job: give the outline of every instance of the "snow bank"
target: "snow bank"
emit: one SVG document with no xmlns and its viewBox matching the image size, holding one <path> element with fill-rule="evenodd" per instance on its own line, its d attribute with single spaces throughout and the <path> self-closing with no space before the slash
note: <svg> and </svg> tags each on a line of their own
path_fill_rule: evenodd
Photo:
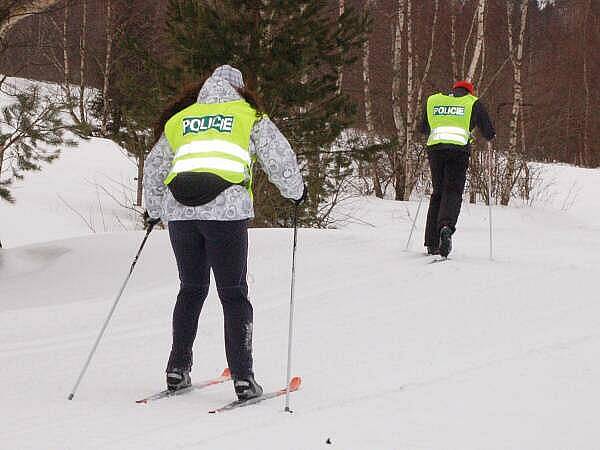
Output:
<svg viewBox="0 0 600 450">
<path fill-rule="evenodd" d="M 126 157 L 122 149 L 111 141 L 94 138 L 76 147 L 63 150 L 59 159 L 50 164 L 45 164 L 41 172 L 28 172 L 24 180 L 15 182 L 10 189 L 17 202 L 13 205 L 0 200 L 0 239 L 4 247 L 13 247 L 36 242 L 43 242 L 94 233 L 116 232 L 136 229 L 136 216 L 131 208 L 135 201 L 135 180 L 137 169 L 133 161 Z"/>
</svg>

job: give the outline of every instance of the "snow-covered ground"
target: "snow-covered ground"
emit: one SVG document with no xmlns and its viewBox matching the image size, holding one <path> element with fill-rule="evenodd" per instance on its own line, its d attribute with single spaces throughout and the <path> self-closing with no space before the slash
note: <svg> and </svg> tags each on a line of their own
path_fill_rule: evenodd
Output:
<svg viewBox="0 0 600 450">
<path fill-rule="evenodd" d="M 133 160 L 127 158 L 123 150 L 111 141 L 96 138 L 84 143 L 77 147 L 64 149 L 59 159 L 49 165 L 44 165 L 42 172 L 26 172 L 24 182 L 14 182 L 10 189 L 17 202 L 13 205 L 0 200 L 0 240 L 5 248 L 89 234 L 134 230 L 136 226 L 136 214 L 132 209 L 135 199 L 137 169 Z"/>
<path fill-rule="evenodd" d="M 98 186 L 130 184 L 136 169 L 111 143 L 95 140 L 76 150 L 67 150 L 57 162 L 15 186 L 16 206 L 0 204 L 0 232 L 5 248 L 0 251 L 0 450 L 17 450 L 324 449 L 362 450 L 501 449 L 596 449 L 600 440 L 597 412 L 600 390 L 600 308 L 598 293 L 600 270 L 600 171 L 548 165 L 546 199 L 532 207 L 495 208 L 495 261 L 488 261 L 488 208 L 464 204 L 451 261 L 430 265 L 420 249 L 425 215 L 422 211 L 412 251 L 403 251 L 417 203 L 360 199 L 350 208 L 351 222 L 339 230 L 299 230 L 293 372 L 303 377 L 302 389 L 291 397 L 294 414 L 284 413 L 281 399 L 216 416 L 206 412 L 233 399 L 232 385 L 226 384 L 141 406 L 134 400 L 163 388 L 164 369 L 170 346 L 170 317 L 179 282 L 166 230 L 154 231 L 75 400 L 66 399 L 133 259 L 144 232 L 122 230 L 135 227 L 128 213 Z M 255 309 L 255 367 L 258 380 L 268 389 L 281 387 L 285 379 L 292 231 L 252 229 L 248 280 Z M 202 314 L 196 345 L 193 378 L 197 381 L 217 375 L 225 367 L 220 306 L 214 288 Z M 93 217 L 94 235 L 81 217 Z"/>
</svg>

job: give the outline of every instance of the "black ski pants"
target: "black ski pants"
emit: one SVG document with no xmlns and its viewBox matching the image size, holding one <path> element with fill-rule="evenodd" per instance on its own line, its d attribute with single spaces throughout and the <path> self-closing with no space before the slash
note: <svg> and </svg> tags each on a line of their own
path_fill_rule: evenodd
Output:
<svg viewBox="0 0 600 450">
<path fill-rule="evenodd" d="M 428 158 L 430 166 L 433 190 L 430 201 L 425 234 L 425 246 L 437 248 L 439 245 L 441 227 L 449 226 L 454 233 L 462 202 L 462 197 L 465 185 L 470 153 L 467 151 L 449 148 L 428 149 Z"/>
<path fill-rule="evenodd" d="M 253 373 L 252 344 L 253 308 L 248 299 L 248 288 L 246 279 L 248 244 L 247 220 L 231 221 L 174 220 L 168 224 L 171 243 L 177 262 L 181 284 L 173 314 L 173 344 L 167 368 L 167 372 L 175 368 L 191 370 L 193 359 L 192 350 L 197 331 L 199 316 L 209 290 L 210 272 L 212 268 L 224 314 L 224 325 L 226 356 L 233 378 L 244 378 Z"/>
</svg>

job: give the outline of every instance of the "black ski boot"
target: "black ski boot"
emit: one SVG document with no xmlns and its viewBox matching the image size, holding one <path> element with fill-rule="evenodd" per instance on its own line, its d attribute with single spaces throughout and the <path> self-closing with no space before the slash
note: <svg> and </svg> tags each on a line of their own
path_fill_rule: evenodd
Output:
<svg viewBox="0 0 600 450">
<path fill-rule="evenodd" d="M 191 386 L 191 379 L 189 370 L 173 369 L 168 371 L 166 375 L 167 387 L 169 391 L 176 391 L 187 388 Z"/>
<path fill-rule="evenodd" d="M 263 393 L 263 389 L 255 380 L 253 375 L 249 375 L 248 377 L 242 378 L 234 378 L 234 388 L 236 393 L 239 400 L 242 401 L 248 400 L 256 397 L 260 397 Z"/>
<path fill-rule="evenodd" d="M 427 246 L 427 254 L 432 256 L 437 255 L 441 254 L 440 253 L 439 247 L 429 246 Z"/>
<path fill-rule="evenodd" d="M 439 253 L 442 257 L 447 258 L 452 249 L 452 236 L 453 232 L 449 226 L 443 226 L 440 232 L 440 242 Z"/>
</svg>

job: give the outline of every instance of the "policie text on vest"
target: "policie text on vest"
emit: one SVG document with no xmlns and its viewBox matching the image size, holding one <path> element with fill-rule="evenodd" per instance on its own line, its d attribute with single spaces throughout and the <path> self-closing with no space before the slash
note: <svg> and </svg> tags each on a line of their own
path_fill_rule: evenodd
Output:
<svg viewBox="0 0 600 450">
<path fill-rule="evenodd" d="M 231 133 L 234 125 L 234 117 L 232 116 L 213 115 L 211 116 L 195 117 L 183 118 L 183 134 L 184 136 L 191 133 L 199 133 L 213 129 L 220 132 Z"/>
<path fill-rule="evenodd" d="M 461 106 L 435 106 L 433 109 L 433 116 L 465 116 L 465 107 Z"/>
</svg>

